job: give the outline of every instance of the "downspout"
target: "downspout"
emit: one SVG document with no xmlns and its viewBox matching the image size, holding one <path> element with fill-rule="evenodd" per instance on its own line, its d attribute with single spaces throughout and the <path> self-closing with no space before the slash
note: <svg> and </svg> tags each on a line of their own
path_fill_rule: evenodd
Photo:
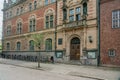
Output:
<svg viewBox="0 0 120 80">
<path fill-rule="evenodd" d="M 57 0 L 56 1 L 56 10 L 55 23 L 55 55 L 56 55 L 57 43 Z"/>
<path fill-rule="evenodd" d="M 97 0 L 97 20 L 98 32 L 98 55 L 97 62 L 97 66 L 100 66 L 100 57 L 101 59 L 100 54 L 100 0 Z"/>
</svg>

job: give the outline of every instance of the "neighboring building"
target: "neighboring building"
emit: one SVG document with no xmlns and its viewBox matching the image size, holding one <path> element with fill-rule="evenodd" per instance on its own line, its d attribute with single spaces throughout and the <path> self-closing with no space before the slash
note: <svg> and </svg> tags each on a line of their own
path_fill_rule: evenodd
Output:
<svg viewBox="0 0 120 80">
<path fill-rule="evenodd" d="M 100 9 L 101 9 L 100 14 L 101 17 L 100 18 L 101 25 L 99 26 L 101 26 L 100 31 L 101 38 L 100 41 L 101 45 L 100 43 L 101 47 L 100 45 L 101 51 L 100 49 L 101 57 L 101 64 L 104 66 L 120 66 L 120 0 L 101 0 Z"/>
<path fill-rule="evenodd" d="M 32 34 L 44 33 L 45 37 L 44 38 L 44 44 L 41 48 L 41 50 L 52 50 L 52 51 L 56 50 L 56 55 L 53 53 L 51 53 L 55 57 L 56 61 L 62 62 L 66 62 L 75 61 L 81 62 L 84 64 L 89 64 L 96 65 L 97 63 L 97 48 L 98 50 L 97 39 L 97 13 L 96 9 L 97 5 L 97 0 L 50 0 L 18 0 L 14 1 L 10 0 L 7 3 L 6 0 L 4 2 L 4 6 L 3 13 L 4 11 L 3 31 L 3 52 L 5 53 L 6 51 L 10 53 L 10 51 L 14 51 L 14 53 L 22 51 L 22 56 L 24 53 L 24 51 L 34 51 L 39 50 L 34 46 L 32 45 L 34 39 L 29 36 Z M 49 42 L 49 45 L 46 44 L 46 42 Z"/>
</svg>

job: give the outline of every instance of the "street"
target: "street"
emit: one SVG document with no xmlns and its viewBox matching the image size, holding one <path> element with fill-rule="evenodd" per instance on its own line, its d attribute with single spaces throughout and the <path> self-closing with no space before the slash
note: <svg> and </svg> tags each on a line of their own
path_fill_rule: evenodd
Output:
<svg viewBox="0 0 120 80">
<path fill-rule="evenodd" d="M 56 64 L 46 63 L 41 63 L 41 68 L 39 68 L 37 67 L 38 63 L 34 62 L 29 62 L 16 60 L 4 59 L 0 58 L 0 80 L 120 80 L 120 68 L 116 68 L 102 67 L 89 66 L 75 65 L 66 64 L 62 64 L 54 63 Z"/>
<path fill-rule="evenodd" d="M 11 65 L 0 64 L 0 80 L 96 80 L 94 79 L 85 78 L 72 76 L 67 75 L 57 74 L 49 72 L 38 70 L 26 68 L 13 66 Z"/>
</svg>

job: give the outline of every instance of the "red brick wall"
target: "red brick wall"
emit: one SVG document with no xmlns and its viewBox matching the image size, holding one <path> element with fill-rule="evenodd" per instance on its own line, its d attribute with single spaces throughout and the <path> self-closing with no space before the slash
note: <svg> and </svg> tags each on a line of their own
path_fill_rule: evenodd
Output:
<svg viewBox="0 0 120 80">
<path fill-rule="evenodd" d="M 100 5 L 101 10 L 100 14 L 101 18 L 100 16 L 101 25 L 100 23 L 101 27 L 100 32 L 101 33 L 100 36 L 101 34 L 100 38 L 101 36 L 100 42 L 101 48 L 100 52 L 101 50 L 100 54 L 101 52 L 101 62 L 103 66 L 103 64 L 106 65 L 115 65 L 120 66 L 120 28 L 114 29 L 112 29 L 112 12 L 113 10 L 117 10 L 120 9 L 120 0 L 109 0 L 111 1 L 107 0 L 103 0 L 101 0 L 106 2 L 104 3 L 105 2 L 101 2 L 101 7 Z M 108 52 L 109 49 L 115 49 L 116 53 L 115 57 L 109 57 Z"/>
<path fill-rule="evenodd" d="M 48 8 L 53 9 L 55 13 L 56 9 L 56 3 L 52 3 L 54 4 L 51 4 L 47 6 L 45 6 L 41 8 L 34 10 L 30 12 L 23 13 L 23 14 L 12 18 L 5 21 L 5 26 L 4 27 L 7 27 L 8 24 L 6 24 L 10 21 L 12 25 L 12 35 L 15 35 L 16 33 L 16 22 L 20 17 L 23 21 L 22 26 L 23 24 L 22 28 L 22 32 L 23 34 L 29 32 L 28 28 L 29 30 L 29 21 L 30 15 L 33 15 L 31 14 L 36 15 L 36 21 L 37 19 L 36 27 L 36 31 L 42 30 L 44 27 L 44 15 L 46 10 L 48 10 Z M 6 34 L 6 29 L 4 28 L 4 34 Z M 55 14 L 54 17 L 55 17 L 56 13 L 53 14 Z M 55 20 L 57 19 L 53 19 Z"/>
</svg>

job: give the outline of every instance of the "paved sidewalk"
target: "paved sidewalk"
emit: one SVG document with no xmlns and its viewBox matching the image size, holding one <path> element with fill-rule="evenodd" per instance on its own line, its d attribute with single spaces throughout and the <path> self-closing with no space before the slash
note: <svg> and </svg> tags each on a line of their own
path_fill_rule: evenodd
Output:
<svg viewBox="0 0 120 80">
<path fill-rule="evenodd" d="M 48 72 L 52 72 L 57 74 L 61 74 L 74 76 L 81 77 L 89 78 L 99 80 L 120 80 L 120 69 L 114 68 L 101 67 L 87 66 L 70 65 L 68 64 L 59 64 L 57 63 L 53 64 L 47 63 L 43 63 L 39 64 L 41 65 L 41 68 L 37 68 L 38 63 L 36 62 L 29 62 L 14 60 L 4 59 L 0 58 L 0 62 L 1 64 L 14 65 L 16 66 L 29 68 L 34 69 L 42 70 Z"/>
</svg>

